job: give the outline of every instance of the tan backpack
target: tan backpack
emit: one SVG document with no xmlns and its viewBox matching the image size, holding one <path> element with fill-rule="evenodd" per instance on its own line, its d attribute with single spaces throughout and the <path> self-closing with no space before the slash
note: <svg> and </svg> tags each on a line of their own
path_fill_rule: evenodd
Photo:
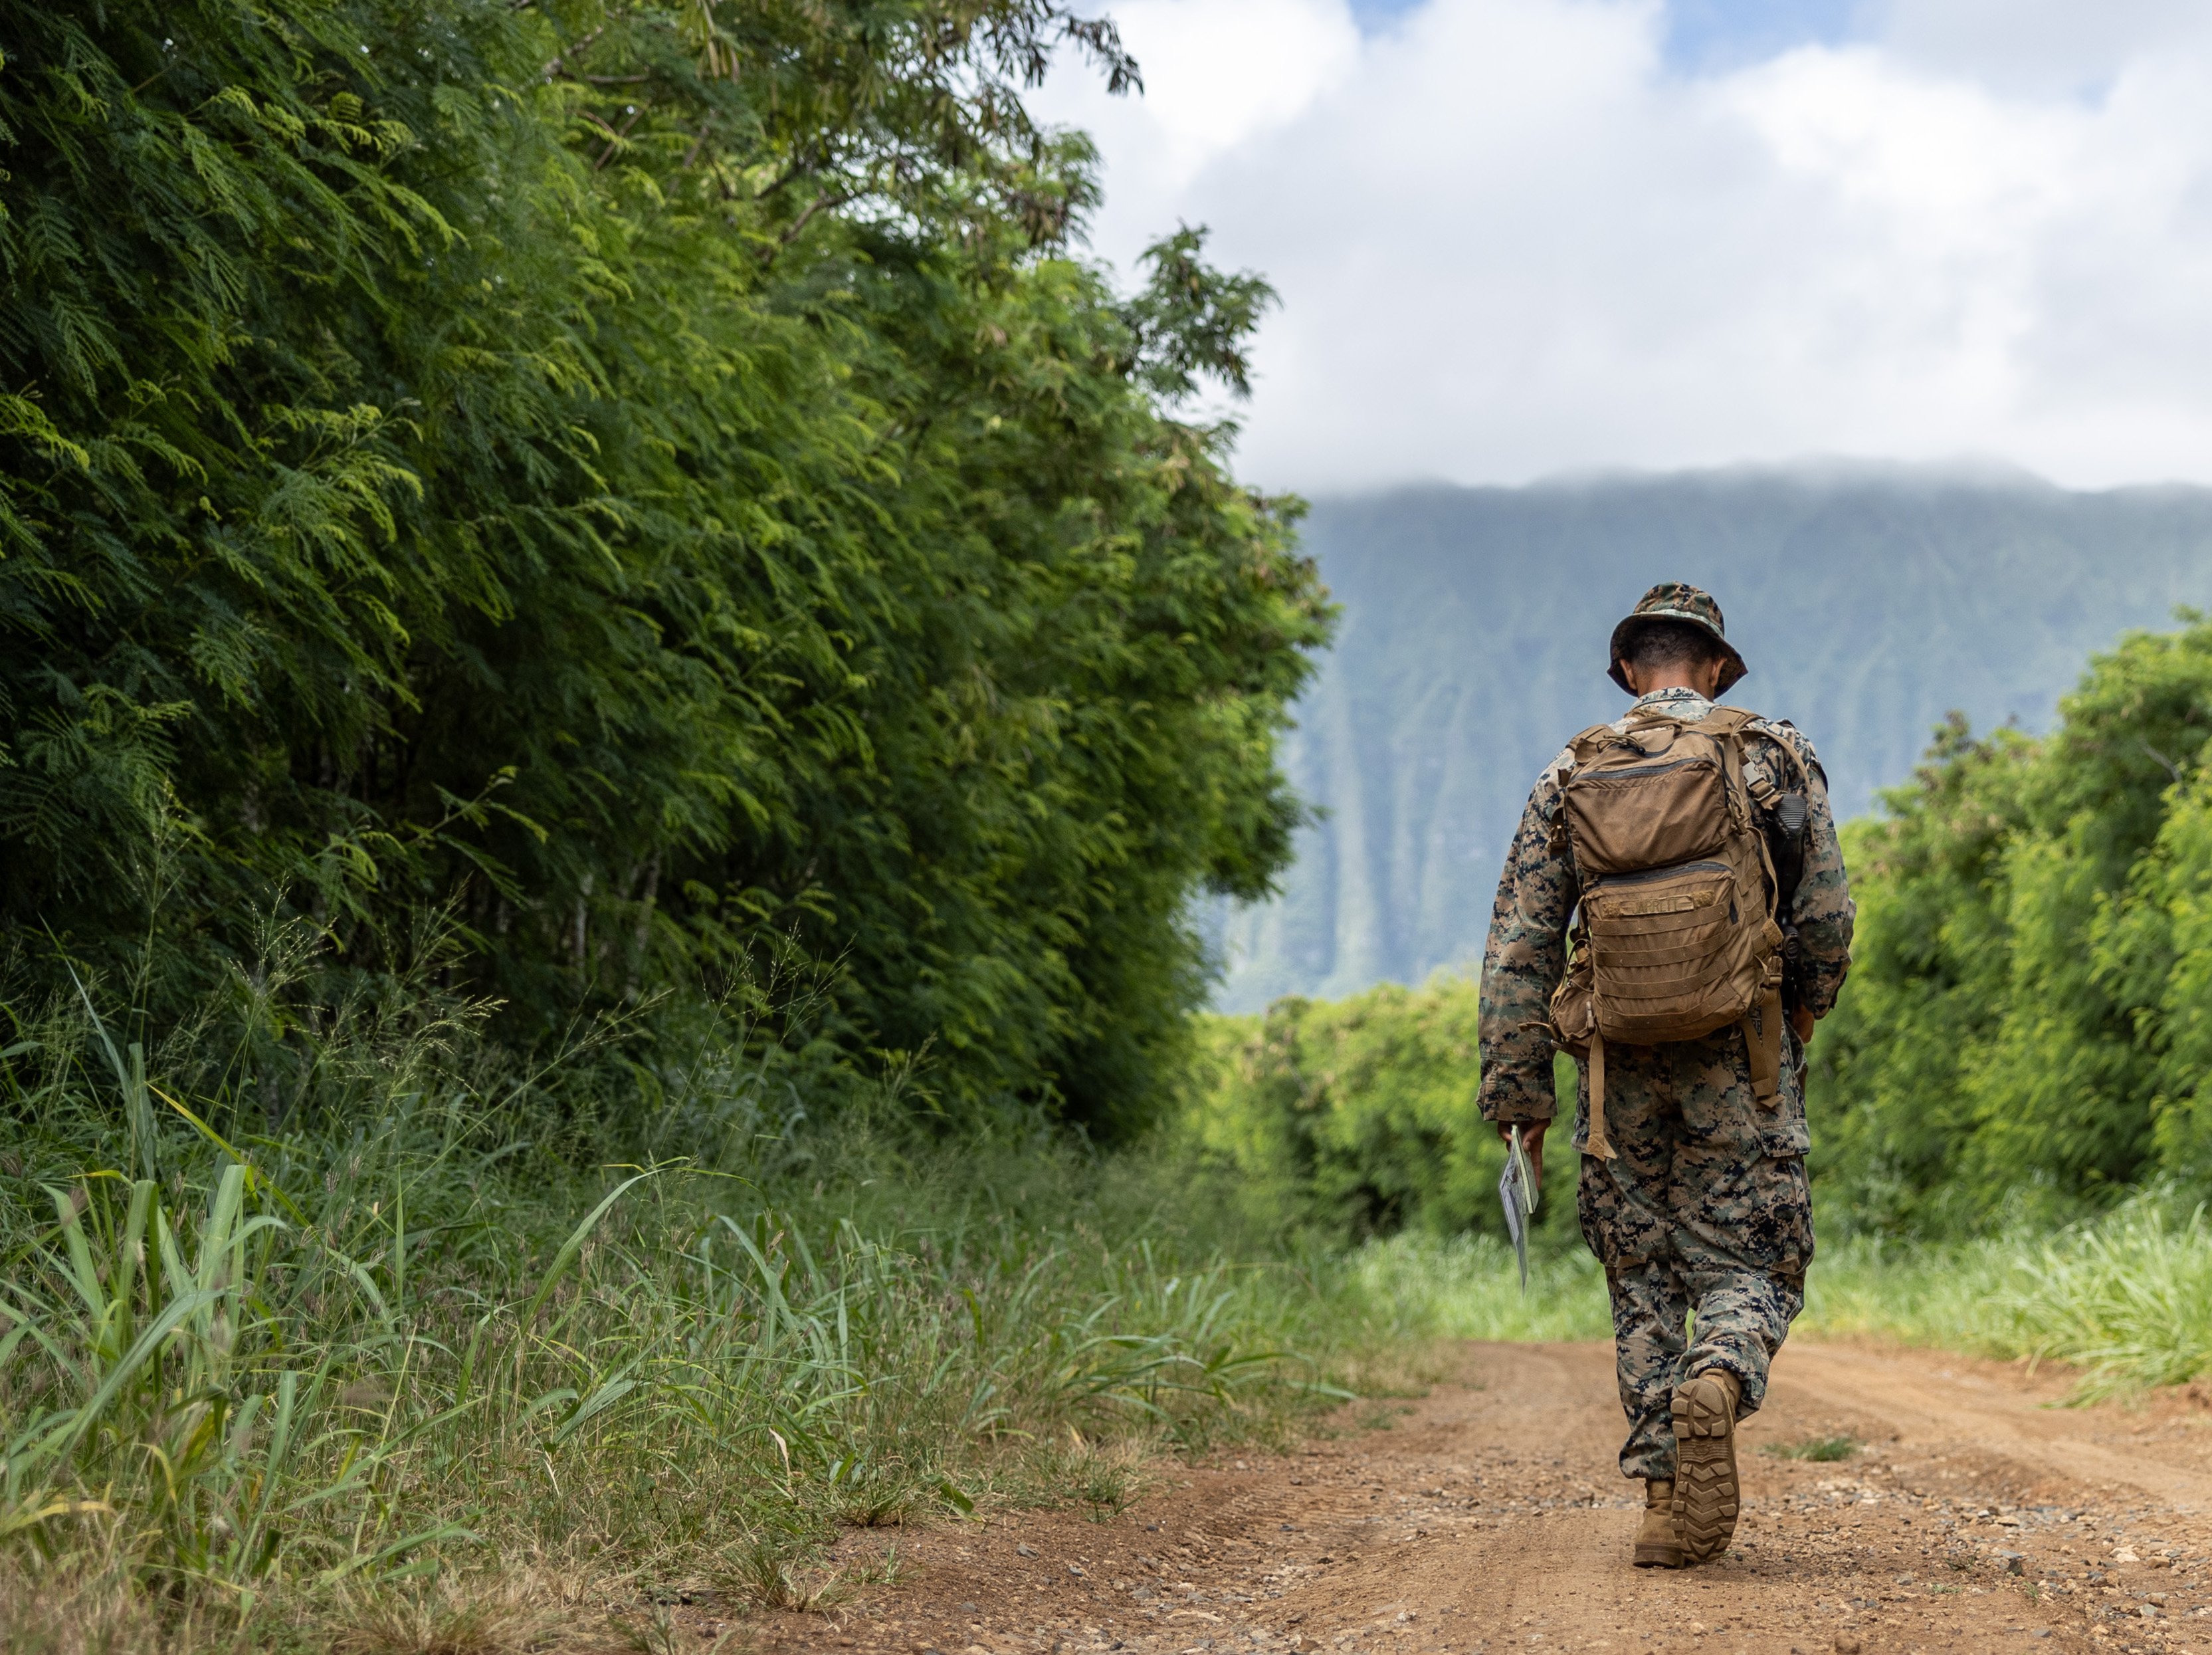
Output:
<svg viewBox="0 0 2212 1655">
<path fill-rule="evenodd" d="M 1735 1023 L 1743 1025 L 1755 1093 L 1763 1104 L 1774 1101 L 1779 1080 L 1784 934 L 1773 914 L 1776 879 L 1765 839 L 1754 818 L 1742 769 L 1745 732 L 1759 715 L 1723 706 L 1697 720 L 1683 720 L 1656 708 L 1632 712 L 1626 733 L 1601 724 L 1573 739 L 1559 824 L 1579 873 L 1581 896 L 1567 973 L 1551 1002 L 1554 1032 L 1563 1045 L 1589 1056 L 1589 1153 L 1613 1156 L 1603 1121 L 1605 1044 L 1645 1045 L 1697 1039 Z"/>
</svg>

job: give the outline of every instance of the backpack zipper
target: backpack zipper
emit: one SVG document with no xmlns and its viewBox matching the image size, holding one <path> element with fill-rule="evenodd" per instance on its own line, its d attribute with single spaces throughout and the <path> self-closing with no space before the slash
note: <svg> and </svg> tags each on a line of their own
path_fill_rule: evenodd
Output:
<svg viewBox="0 0 2212 1655">
<path fill-rule="evenodd" d="M 1708 756 L 1698 756 L 1661 764 L 1610 770 L 1596 776 L 1586 776 L 1577 778 L 1594 781 L 1649 776 L 1662 774 L 1690 765 L 1701 765 L 1717 768 L 1716 761 Z"/>
<path fill-rule="evenodd" d="M 1729 872 L 1729 866 L 1722 862 L 1706 861 L 1665 867 L 1607 878 L 1595 882 L 1590 888 L 1593 892 L 1619 885 L 1644 882 L 1661 878 L 1699 872 Z"/>
</svg>

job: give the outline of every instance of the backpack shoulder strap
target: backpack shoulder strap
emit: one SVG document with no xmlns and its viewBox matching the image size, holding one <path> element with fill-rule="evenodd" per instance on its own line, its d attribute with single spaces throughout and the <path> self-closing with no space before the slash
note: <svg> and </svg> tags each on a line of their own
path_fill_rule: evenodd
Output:
<svg viewBox="0 0 2212 1655">
<path fill-rule="evenodd" d="M 1577 765 L 1585 763 L 1605 745 L 1620 739 L 1620 733 L 1611 724 L 1601 723 L 1585 728 L 1571 739 L 1566 749 Z"/>
<path fill-rule="evenodd" d="M 1717 707 L 1698 727 L 1708 729 L 1723 748 L 1728 810 L 1736 826 L 1753 841 L 1765 881 L 1771 917 L 1779 890 L 1779 879 L 1765 834 L 1755 826 L 1752 812 L 1753 797 L 1745 775 L 1744 753 L 1747 735 L 1757 733 L 1789 752 L 1789 763 L 1802 772 L 1795 752 L 1787 743 L 1760 727 L 1765 723 L 1761 715 L 1745 709 Z M 1763 1083 L 1762 1098 L 1771 1093 L 1771 1083 Z"/>
<path fill-rule="evenodd" d="M 1558 782 L 1563 792 L 1576 771 L 1609 743 L 1620 738 L 1610 724 L 1598 724 L 1585 728 L 1570 740 L 1557 767 Z M 1564 797 L 1557 804 L 1551 824 L 1548 847 L 1553 855 L 1571 857 L 1573 850 Z"/>
<path fill-rule="evenodd" d="M 1709 734 L 1718 739 L 1739 737 L 1753 726 L 1764 721 L 1762 715 L 1752 710 L 1731 706 L 1715 706 L 1704 718 L 1685 727 Z"/>
<path fill-rule="evenodd" d="M 1755 711 L 1732 706 L 1714 706 L 1703 719 L 1684 723 L 1682 728 L 1707 737 L 1721 748 L 1725 780 L 1724 798 L 1731 821 L 1740 831 L 1752 831 L 1751 802 L 1744 773 L 1745 733 L 1761 718 Z"/>
<path fill-rule="evenodd" d="M 1812 772 L 1818 768 L 1816 760 L 1808 761 L 1809 744 L 1789 721 L 1775 721 L 1761 718 L 1749 727 L 1749 733 L 1763 737 L 1783 755 L 1784 764 L 1802 788 L 1808 784 Z"/>
</svg>

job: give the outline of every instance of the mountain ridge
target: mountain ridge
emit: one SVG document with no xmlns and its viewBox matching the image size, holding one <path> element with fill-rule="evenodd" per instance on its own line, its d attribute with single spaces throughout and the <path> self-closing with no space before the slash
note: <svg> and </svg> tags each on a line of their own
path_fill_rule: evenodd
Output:
<svg viewBox="0 0 2212 1655">
<path fill-rule="evenodd" d="M 1198 917 L 1224 968 L 1215 1004 L 1249 1011 L 1288 992 L 1334 997 L 1383 980 L 1410 982 L 1478 958 L 1502 854 L 1533 776 L 1577 728 L 1619 714 L 1624 697 L 1602 675 L 1609 629 L 1652 581 L 1685 578 L 1714 593 L 1753 671 L 1729 700 L 1798 723 L 1819 746 L 1840 815 L 1872 809 L 1877 789 L 1905 778 L 1936 724 L 1955 708 L 1979 727 L 2011 720 L 2041 729 L 2089 657 L 2131 629 L 2167 624 L 2177 605 L 2212 601 L 2212 490 L 2177 483 L 2075 491 L 2007 466 L 1815 460 L 1795 464 L 1547 479 L 1521 487 L 1413 484 L 1314 501 L 1304 538 L 1344 609 L 1337 642 L 1304 699 L 1283 756 L 1287 773 L 1326 818 L 1300 833 L 1298 859 L 1275 901 L 1245 908 L 1213 904 Z"/>
</svg>

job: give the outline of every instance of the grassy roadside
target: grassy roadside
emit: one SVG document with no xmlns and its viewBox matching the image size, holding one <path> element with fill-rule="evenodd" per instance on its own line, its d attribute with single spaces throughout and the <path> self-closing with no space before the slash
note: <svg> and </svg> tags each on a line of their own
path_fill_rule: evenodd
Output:
<svg viewBox="0 0 2212 1655">
<path fill-rule="evenodd" d="M 1903 1245 L 1861 1238 L 1826 1248 L 1814 1274 L 1806 1325 L 1813 1331 L 1836 1336 L 1869 1336 L 2007 1359 L 2060 1360 L 2083 1371 L 2079 1396 L 2085 1401 L 2189 1380 L 2212 1372 L 2212 1235 L 2203 1208 L 2188 1207 L 2169 1191 L 2152 1190 L 2100 1217 L 2049 1233 L 2025 1232 L 1946 1244 Z"/>
<path fill-rule="evenodd" d="M 1608 1331 L 1601 1280 L 1561 1207 L 1541 1238 L 1525 1296 L 1502 1242 L 1409 1229 L 1352 1250 L 1302 1239 L 1188 1147 L 1108 1156 L 1011 1126 L 933 1136 L 889 1087 L 818 1124 L 774 1054 L 710 1040 L 656 1068 L 589 1053 L 527 1074 L 489 1068 L 464 1022 L 400 1017 L 325 1032 L 285 1130 L 262 1132 L 258 1096 L 188 1044 L 143 1052 L 112 1037 L 88 1009 L 32 1028 L 6 1054 L 14 1127 L 0 1164 L 0 1648 L 67 1654 L 240 1645 L 374 1652 L 506 1650 L 605 1627 L 599 1610 L 692 1584 L 762 1606 L 807 1608 L 897 1570 L 899 1524 L 1013 1504 L 1119 1510 L 1158 1458 L 1288 1439 L 1346 1396 L 1404 1390 L 1431 1373 L 1436 1340 L 1600 1338 Z M 1914 1250 L 1853 1240 L 1823 1244 L 1802 1329 L 2069 1359 L 2101 1390 L 2186 1378 L 2212 1366 L 2212 1234 L 2151 1196 L 2060 1235 Z M 883 1531 L 863 1574 L 834 1573 L 824 1542 L 854 1525 Z"/>
<path fill-rule="evenodd" d="M 103 1075 L 104 1029 L 53 1030 L 15 1070 L 17 1133 L 0 1160 L 0 1646 L 56 1652 L 232 1645 L 487 1650 L 541 1636 L 548 1615 L 586 1627 L 592 1606 L 695 1582 L 758 1605 L 805 1608 L 862 1583 L 822 1566 L 825 1541 L 847 1524 L 884 1530 L 872 1573 L 896 1572 L 899 1524 L 1011 1502 L 1119 1509 L 1150 1458 L 1285 1439 L 1346 1396 L 1413 1383 L 1437 1318 L 1425 1287 L 1372 1293 L 1373 1262 L 1250 1230 L 1202 1173 L 1141 1155 L 1100 1156 L 1040 1134 L 929 1138 L 887 1106 L 811 1127 L 726 1052 L 688 1086 L 526 1080 L 498 1088 L 419 1040 L 331 1063 L 333 1096 L 281 1136 L 253 1134 L 131 1050 Z"/>
<path fill-rule="evenodd" d="M 1848 1235 L 1822 1241 L 1796 1333 L 1817 1337 L 1867 1337 L 2009 1360 L 2063 1360 L 2082 1372 L 2079 1396 L 2089 1401 L 2212 1374 L 2212 1223 L 2167 1192 L 2152 1190 L 2100 1217 L 2052 1232 L 2026 1231 L 1954 1243 L 1901 1243 Z M 1372 1303 L 1395 1305 L 1398 1317 L 1438 1336 L 1483 1339 L 1606 1338 L 1610 1333 L 1601 1276 L 1594 1261 L 1567 1240 L 1555 1240 L 1533 1261 L 1528 1293 L 1522 1294 L 1508 1250 L 1484 1237 L 1443 1241 L 1403 1236 L 1367 1245 L 1349 1263 Z"/>
<path fill-rule="evenodd" d="M 1596 1266 L 1570 1246 L 1540 1251 L 1524 1297 L 1508 1250 L 1491 1238 L 1397 1236 L 1345 1253 L 1223 1227 L 1234 1207 L 1182 1164 L 1086 1155 L 1050 1141 L 933 1146 L 866 1127 L 752 1135 L 747 1170 L 678 1163 L 565 1171 L 543 1154 L 457 1144 L 453 1114 L 407 1108 L 355 1130 L 222 1153 L 200 1135 L 163 1134 L 153 1179 L 112 1174 L 55 1183 L 15 1157 L 13 1225 L 0 1414 L 7 1427 L 0 1642 L 11 1650 L 125 1652 L 225 1644 L 374 1651 L 506 1649 L 603 1634 L 605 1608 L 695 1583 L 765 1606 L 806 1608 L 897 1572 L 898 1524 L 1012 1504 L 1118 1510 L 1158 1457 L 1288 1439 L 1348 1393 L 1401 1390 L 1429 1376 L 1434 1340 L 1599 1338 L 1608 1330 Z M 2094 1393 L 2187 1378 L 2212 1364 L 2212 1237 L 2146 1202 L 2063 1236 L 1916 1251 L 1851 1240 L 1824 1247 L 1800 1330 L 2064 1358 L 2087 1368 Z M 846 1525 L 881 1530 L 866 1569 L 838 1575 L 819 1562 L 827 1539 Z"/>
</svg>

